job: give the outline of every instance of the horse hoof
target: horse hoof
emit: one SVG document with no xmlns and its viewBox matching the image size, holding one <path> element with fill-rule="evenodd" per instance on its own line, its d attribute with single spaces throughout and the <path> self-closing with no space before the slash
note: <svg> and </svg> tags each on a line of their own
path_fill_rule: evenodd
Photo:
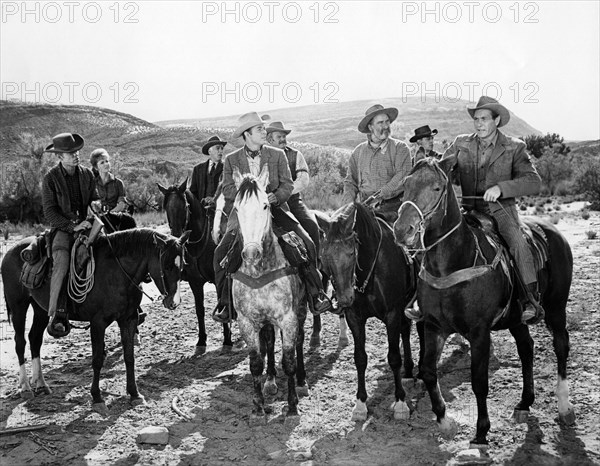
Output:
<svg viewBox="0 0 600 466">
<path fill-rule="evenodd" d="M 21 391 L 20 395 L 22 399 L 27 399 L 25 400 L 33 399 L 35 396 L 32 390 L 23 390 L 25 391 Z"/>
<path fill-rule="evenodd" d="M 296 393 L 298 397 L 305 397 L 310 395 L 308 394 L 310 394 L 308 385 L 303 385 L 305 386 L 296 386 Z"/>
<path fill-rule="evenodd" d="M 103 402 L 99 402 L 97 403 L 93 403 L 92 406 L 92 410 L 102 416 L 108 416 L 108 408 L 107 408 L 105 403 Z"/>
<path fill-rule="evenodd" d="M 223 345 L 221 349 L 221 354 L 230 354 L 233 350 L 233 346 Z"/>
<path fill-rule="evenodd" d="M 35 389 L 35 394 L 46 395 L 48 395 L 52 393 L 51 389 L 47 386 L 43 386 Z"/>
<path fill-rule="evenodd" d="M 566 413 L 562 414 L 559 413 L 559 421 L 569 426 L 574 424 L 576 420 L 576 417 L 575 412 L 573 408 L 570 408 Z"/>
<path fill-rule="evenodd" d="M 405 401 L 399 401 L 392 403 L 391 408 L 394 412 L 394 419 L 404 421 L 408 420 L 410 417 L 410 410 Z"/>
<path fill-rule="evenodd" d="M 366 403 L 359 400 L 358 399 L 352 413 L 352 417 L 351 420 L 356 422 L 357 421 L 364 421 L 367 419 L 368 413 L 367 407 Z"/>
<path fill-rule="evenodd" d="M 489 449 L 489 445 L 487 444 L 476 443 L 472 441 L 469 444 L 469 449 L 472 450 L 477 450 L 480 452 L 487 452 Z M 467 451 L 469 450 L 464 450 Z"/>
<path fill-rule="evenodd" d="M 207 346 L 203 346 L 197 345 L 195 348 L 194 356 L 199 356 L 205 354 L 207 349 Z"/>
<path fill-rule="evenodd" d="M 446 416 L 438 423 L 440 431 L 443 437 L 447 439 L 451 439 L 455 436 L 458 431 L 458 427 L 456 423 L 453 419 L 448 416 Z"/>
<path fill-rule="evenodd" d="M 349 339 L 347 338 L 340 338 L 338 342 L 338 347 L 342 348 L 348 346 L 349 344 Z"/>
<path fill-rule="evenodd" d="M 274 396 L 278 391 L 278 387 L 275 381 L 276 380 L 269 380 L 267 379 L 264 384 L 263 389 L 263 395 L 267 395 Z"/>
<path fill-rule="evenodd" d="M 513 418 L 516 423 L 525 423 L 528 421 L 529 411 L 527 410 L 519 410 L 515 409 L 513 413 Z"/>
<path fill-rule="evenodd" d="M 487 445 L 477 444 L 471 444 L 469 449 L 460 451 L 456 455 L 456 459 L 454 464 L 459 465 L 471 465 L 488 464 L 492 462 L 492 460 L 486 453 Z"/>
<path fill-rule="evenodd" d="M 138 396 L 139 397 L 131 398 L 130 402 L 133 407 L 135 407 L 145 405 L 147 404 L 144 397 L 140 395 Z"/>
</svg>

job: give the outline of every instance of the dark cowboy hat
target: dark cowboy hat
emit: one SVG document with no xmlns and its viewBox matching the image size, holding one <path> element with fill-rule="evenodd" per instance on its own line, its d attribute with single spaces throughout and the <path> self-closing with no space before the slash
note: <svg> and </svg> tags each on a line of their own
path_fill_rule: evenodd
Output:
<svg viewBox="0 0 600 466">
<path fill-rule="evenodd" d="M 206 155 L 208 155 L 208 151 L 210 147 L 217 145 L 220 145 L 224 147 L 228 143 L 225 141 L 220 139 L 219 136 L 215 135 L 215 136 L 210 137 L 206 143 L 202 146 L 202 153 Z"/>
<path fill-rule="evenodd" d="M 266 129 L 267 133 L 268 134 L 272 132 L 281 132 L 285 134 L 289 134 L 292 130 L 286 129 L 284 126 L 283 122 L 279 121 L 272 121 Z"/>
<path fill-rule="evenodd" d="M 62 153 L 72 153 L 77 151 L 81 149 L 84 145 L 84 139 L 79 134 L 73 133 L 62 133 L 53 137 L 53 143 L 46 147 L 45 152 Z"/>
<path fill-rule="evenodd" d="M 431 130 L 429 126 L 425 125 L 414 130 L 415 135 L 408 140 L 412 143 L 413 143 L 420 139 L 424 138 L 425 137 L 429 137 L 438 133 L 438 129 Z"/>
<path fill-rule="evenodd" d="M 369 133 L 368 125 L 374 117 L 378 115 L 383 113 L 387 114 L 390 120 L 390 123 L 396 119 L 398 115 L 398 109 L 392 107 L 388 108 L 384 108 L 381 104 L 376 104 L 366 110 L 365 115 L 358 125 L 358 130 L 362 133 Z"/>
<path fill-rule="evenodd" d="M 507 108 L 502 105 L 496 100 L 490 97 L 486 96 L 482 96 L 475 107 L 467 107 L 467 111 L 474 120 L 474 115 L 476 110 L 483 109 L 489 109 L 494 113 L 500 116 L 500 121 L 497 127 L 502 127 L 508 123 L 510 119 L 510 114 Z"/>
</svg>

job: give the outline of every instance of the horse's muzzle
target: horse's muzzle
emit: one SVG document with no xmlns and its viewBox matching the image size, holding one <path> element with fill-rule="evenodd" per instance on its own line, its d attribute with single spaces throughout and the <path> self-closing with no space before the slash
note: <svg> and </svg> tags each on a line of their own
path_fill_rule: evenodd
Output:
<svg viewBox="0 0 600 466">
<path fill-rule="evenodd" d="M 242 251 L 242 257 L 243 261 L 249 264 L 256 264 L 262 257 L 262 249 L 259 244 L 255 243 L 250 243 L 245 245 Z"/>
<path fill-rule="evenodd" d="M 418 232 L 417 228 L 413 225 L 406 223 L 400 223 L 398 219 L 393 226 L 395 244 L 403 246 L 412 247 L 416 245 L 418 238 Z"/>
</svg>

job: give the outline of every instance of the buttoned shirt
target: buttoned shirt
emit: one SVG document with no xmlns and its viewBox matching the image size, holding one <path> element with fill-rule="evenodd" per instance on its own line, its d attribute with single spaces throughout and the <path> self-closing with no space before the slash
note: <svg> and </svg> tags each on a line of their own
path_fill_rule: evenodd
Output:
<svg viewBox="0 0 600 466">
<path fill-rule="evenodd" d="M 358 145 L 354 150 L 350 158 L 348 173 L 344 183 L 344 202 L 354 202 L 358 194 L 359 200 L 364 200 L 379 190 L 383 199 L 391 199 L 404 191 L 404 180 L 412 168 L 412 161 L 409 148 L 406 143 L 390 137 L 378 147 L 374 147 L 370 139 Z"/>
<path fill-rule="evenodd" d="M 247 159 L 249 165 L 250 173 L 257 178 L 260 174 L 260 168 L 261 156 L 259 155 L 253 157 L 251 154 L 251 150 L 245 145 L 245 151 Z M 259 149 L 259 153 L 263 150 L 261 149 L 263 148 Z"/>
</svg>

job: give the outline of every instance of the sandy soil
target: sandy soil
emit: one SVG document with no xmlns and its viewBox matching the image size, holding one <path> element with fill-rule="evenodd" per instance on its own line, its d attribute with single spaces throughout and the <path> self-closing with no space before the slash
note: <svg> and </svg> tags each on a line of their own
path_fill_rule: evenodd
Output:
<svg viewBox="0 0 600 466">
<path fill-rule="evenodd" d="M 105 418 L 92 411 L 89 391 L 92 375 L 89 333 L 78 329 L 59 341 L 46 336 L 42 354 L 46 379 L 54 392 L 25 401 L 19 397 L 17 382 L 18 368 L 4 306 L 0 315 L 0 429 L 47 423 L 45 430 L 0 436 L 0 463 L 4 465 L 103 464 L 128 465 L 256 464 L 353 465 L 374 464 L 455 464 L 475 431 L 476 403 L 470 387 L 469 347 L 454 343 L 447 344 L 440 366 L 440 384 L 451 414 L 459 424 L 459 432 L 451 441 L 441 438 L 431 412 L 428 394 L 411 381 L 405 385 L 417 409 L 408 421 L 395 421 L 389 408 L 393 400 L 393 382 L 386 360 L 385 326 L 372 319 L 367 330 L 369 415 L 366 422 L 351 422 L 356 389 L 352 337 L 349 346 L 338 348 L 338 318 L 325 316 L 320 347 L 305 347 L 310 395 L 300 400 L 301 416 L 288 419 L 281 414 L 285 404 L 285 381 L 279 368 L 279 394 L 266 398 L 273 411 L 262 425 L 249 425 L 252 393 L 247 353 L 234 326 L 235 348 L 228 353 L 220 347 L 221 336 L 217 325 L 207 319 L 211 344 L 204 355 L 194 356 L 196 326 L 192 295 L 186 283 L 182 306 L 171 312 L 151 303 L 144 306 L 150 314 L 141 329 L 142 345 L 136 348 L 137 383 L 147 400 L 147 406 L 131 407 L 125 391 L 125 373 L 117 325 L 110 326 L 106 340 L 108 353 L 101 383 L 109 413 Z M 574 251 L 575 273 L 567 316 L 572 346 L 569 364 L 571 396 L 578 422 L 570 428 L 558 423 L 555 394 L 556 364 L 549 333 L 541 324 L 532 328 L 536 351 L 535 360 L 536 400 L 527 424 L 515 424 L 511 419 L 512 409 L 520 397 L 521 371 L 514 343 L 507 331 L 493 334 L 494 356 L 490 369 L 489 409 L 492 426 L 488 438 L 491 446 L 482 461 L 494 464 L 569 465 L 600 464 L 600 341 L 600 239 L 587 239 L 586 231 L 593 230 L 600 236 L 600 217 L 597 212 L 585 221 L 575 207 L 562 209 L 558 226 L 566 235 Z M 160 446 L 135 443 L 138 431 L 149 425 L 168 427 L 169 445 Z M 214 305 L 214 286 L 206 285 L 208 309 Z M 178 407 L 189 419 L 176 414 L 171 405 L 176 396 Z M 413 333 L 413 356 L 417 359 L 417 339 Z"/>
</svg>

